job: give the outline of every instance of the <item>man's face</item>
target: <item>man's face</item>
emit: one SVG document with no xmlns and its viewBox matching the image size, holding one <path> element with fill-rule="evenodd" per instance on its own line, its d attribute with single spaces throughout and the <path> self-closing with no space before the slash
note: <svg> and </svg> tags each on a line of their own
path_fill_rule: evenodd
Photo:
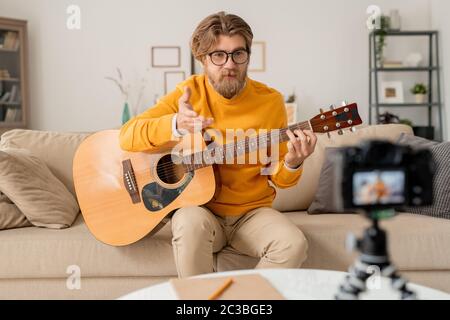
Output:
<svg viewBox="0 0 450 320">
<path fill-rule="evenodd" d="M 247 74 L 248 60 L 244 63 L 240 64 L 234 62 L 230 54 L 226 63 L 221 66 L 215 65 L 211 59 L 213 57 L 206 55 L 204 59 L 204 69 L 212 85 L 219 94 L 228 99 L 230 99 L 239 93 L 244 86 Z M 246 46 L 244 38 L 240 35 L 228 36 L 220 35 L 216 46 L 209 51 L 211 52 L 224 51 L 228 53 L 237 52 L 237 50 L 245 50 Z M 241 51 L 235 54 L 235 60 L 239 62 L 239 59 Z"/>
</svg>

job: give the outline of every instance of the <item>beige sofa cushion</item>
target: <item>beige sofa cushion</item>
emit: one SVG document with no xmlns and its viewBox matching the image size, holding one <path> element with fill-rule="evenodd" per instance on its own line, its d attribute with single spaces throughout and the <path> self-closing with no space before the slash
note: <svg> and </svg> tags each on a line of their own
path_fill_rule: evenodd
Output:
<svg viewBox="0 0 450 320">
<path fill-rule="evenodd" d="M 377 125 L 365 127 L 359 126 L 356 132 L 352 133 L 348 132 L 341 136 L 333 132 L 330 139 L 325 134 L 317 134 L 318 139 L 315 151 L 309 158 L 305 160 L 303 172 L 299 182 L 296 186 L 285 189 L 276 188 L 277 194 L 273 204 L 274 208 L 280 211 L 289 211 L 306 210 L 312 202 L 317 191 L 320 173 L 325 155 L 325 148 L 330 147 L 338 147 L 346 145 L 356 145 L 364 139 L 370 139 L 377 138 L 386 139 L 395 142 L 402 132 L 412 134 L 412 129 L 410 126 L 398 124 L 390 124 L 386 125 Z"/>
<path fill-rule="evenodd" d="M 40 228 L 23 228 L 0 231 L 0 257 L 8 257 L 0 260 L 0 278 L 8 279 L 15 278 L 67 278 L 67 267 L 74 265 L 80 267 L 82 277 L 87 278 L 95 277 L 120 276 L 136 277 L 141 276 L 176 276 L 176 272 L 171 242 L 172 236 L 170 222 L 154 236 L 145 238 L 129 246 L 115 247 L 104 244 L 96 240 L 90 233 L 80 215 L 72 227 L 61 230 L 52 230 Z M 400 270 L 450 270 L 450 226 L 450 220 L 446 220 L 410 214 L 402 214 L 391 219 L 383 221 L 381 225 L 388 233 L 389 252 L 395 265 Z M 339 214 L 309 215 L 305 212 L 293 212 L 285 214 L 304 232 L 309 244 L 308 257 L 303 267 L 310 268 L 346 270 L 354 261 L 357 255 L 348 253 L 345 249 L 345 240 L 349 231 L 360 235 L 369 222 L 365 217 L 354 214 Z M 256 258 L 235 254 L 229 246 L 214 257 L 219 271 L 254 267 L 258 261 Z"/>
<path fill-rule="evenodd" d="M 17 207 L 6 195 L 0 192 L 0 230 L 30 226 L 31 224 Z"/>
<path fill-rule="evenodd" d="M 42 160 L 32 155 L 28 150 L 9 148 L 0 149 L 0 190 L 14 203 L 33 225 L 38 226 L 58 229 L 68 227 L 73 223 L 79 211 L 79 207 L 75 198 L 67 189 L 51 172 Z"/>
<path fill-rule="evenodd" d="M 67 188 L 75 196 L 72 169 L 74 155 L 79 145 L 90 133 L 65 133 L 44 131 L 17 129 L 6 131 L 1 137 L 0 144 L 0 149 L 7 147 L 28 149 L 34 155 L 43 160 L 50 170 Z"/>
</svg>

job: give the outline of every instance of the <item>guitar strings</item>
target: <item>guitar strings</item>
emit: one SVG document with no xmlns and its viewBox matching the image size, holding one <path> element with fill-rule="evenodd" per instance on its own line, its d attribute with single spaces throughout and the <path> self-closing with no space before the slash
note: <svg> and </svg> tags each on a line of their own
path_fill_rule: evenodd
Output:
<svg viewBox="0 0 450 320">
<path fill-rule="evenodd" d="M 225 154 L 221 153 L 221 158 L 226 161 L 230 158 L 234 159 L 237 156 L 234 153 L 235 149 L 234 144 L 237 148 L 244 147 L 246 143 L 249 139 L 247 138 L 239 141 L 235 143 L 228 144 L 221 146 L 222 152 L 225 151 Z M 168 162 L 159 166 L 158 165 L 150 166 L 150 169 L 157 168 L 163 171 L 159 176 L 166 178 L 172 178 L 176 177 L 175 172 L 176 165 L 172 162 Z M 287 130 L 295 130 L 300 128 L 303 129 L 311 128 L 308 123 L 299 123 L 294 126 L 294 129 L 290 127 L 286 128 L 279 129 L 279 133 L 284 134 Z M 205 164 L 203 161 L 199 163 L 188 164 L 184 164 L 186 169 L 190 169 L 192 165 L 192 170 L 187 170 L 190 171 L 195 170 L 197 165 L 201 165 L 200 169 L 205 166 L 213 164 Z M 199 152 L 193 153 L 187 156 L 183 157 L 185 159 L 190 157 L 189 161 L 192 160 L 192 155 L 196 154 L 204 156 L 203 152 Z M 256 142 L 260 142 L 262 136 L 257 136 L 253 138 Z M 270 141 L 270 136 L 266 135 L 267 140 Z M 228 151 L 232 151 L 233 155 L 228 153 Z M 194 163 L 196 159 L 194 155 Z M 269 145 L 267 143 L 266 147 Z M 230 157 L 226 156 L 230 155 Z"/>
<path fill-rule="evenodd" d="M 159 166 L 158 165 L 150 166 L 150 169 L 156 168 L 163 171 L 158 173 L 158 177 L 168 179 L 173 178 L 177 178 L 177 175 L 175 173 L 177 165 L 172 162 L 168 162 Z M 228 151 L 232 151 L 234 153 L 235 149 L 234 144 L 237 148 L 244 147 L 246 143 L 249 139 L 247 138 L 234 143 L 228 144 L 221 146 L 222 152 L 226 149 L 225 154 L 221 153 L 221 158 L 226 161 L 230 158 L 234 159 L 236 157 L 234 154 L 227 157 L 229 155 Z M 196 165 L 200 165 L 205 166 L 205 163 L 203 161 L 200 163 L 188 164 L 184 164 L 185 167 L 192 166 L 193 171 L 200 168 L 195 168 Z M 297 124 L 295 127 L 304 129 L 309 128 L 309 124 L 305 123 L 306 124 Z M 279 129 L 279 133 L 283 134 L 288 130 L 292 129 L 290 125 L 288 128 Z M 203 151 L 201 152 L 193 153 L 182 158 L 191 157 L 192 161 L 192 155 L 196 154 L 203 155 Z M 261 137 L 257 136 L 253 138 L 256 142 L 260 142 Z M 266 136 L 267 140 L 270 141 L 270 136 Z M 196 160 L 194 155 L 194 161 Z M 148 170 L 148 167 L 146 170 L 142 170 L 144 171 Z"/>
<path fill-rule="evenodd" d="M 238 141 L 239 142 L 224 145 L 217 147 L 222 149 L 222 152 L 225 151 L 225 154 L 222 153 L 221 158 L 226 161 L 228 158 L 227 156 L 231 150 L 233 154 L 230 154 L 230 158 L 236 158 L 235 151 L 236 149 L 244 147 L 249 139 L 245 137 L 245 139 Z M 163 170 L 164 177 L 169 178 L 176 177 L 175 173 L 174 175 L 175 170 L 173 170 L 177 165 L 172 162 L 170 162 L 158 166 L 158 165 L 147 167 L 146 170 L 156 168 L 154 167 L 159 167 L 160 170 Z M 304 122 L 293 125 L 278 130 L 282 134 L 286 133 L 287 130 L 304 129 L 310 129 L 309 122 Z M 183 164 L 187 170 L 192 166 L 192 170 L 199 169 L 194 166 L 199 165 L 203 165 L 199 168 L 212 164 L 206 164 L 202 161 L 201 163 Z M 183 160 L 187 158 L 192 161 L 192 156 L 194 155 L 194 163 L 196 159 L 195 154 L 200 154 L 204 155 L 204 149 L 200 152 L 192 153 L 186 156 L 183 156 Z M 320 120 L 322 121 L 330 119 L 336 117 L 332 115 Z M 261 137 L 259 135 L 253 138 L 256 142 L 260 141 Z M 267 141 L 270 141 L 270 137 L 266 134 Z M 310 121 L 313 122 L 314 118 Z"/>
</svg>

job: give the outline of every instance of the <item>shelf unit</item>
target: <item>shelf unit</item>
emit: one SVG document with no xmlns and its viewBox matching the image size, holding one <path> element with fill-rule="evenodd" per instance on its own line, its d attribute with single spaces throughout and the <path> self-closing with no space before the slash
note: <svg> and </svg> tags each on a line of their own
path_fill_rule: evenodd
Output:
<svg viewBox="0 0 450 320">
<path fill-rule="evenodd" d="M 420 107 L 428 109 L 428 127 L 433 126 L 433 108 L 437 108 L 438 116 L 439 139 L 434 132 L 433 139 L 442 141 L 443 137 L 442 110 L 440 75 L 439 52 L 439 46 L 438 31 L 432 31 L 385 31 L 385 37 L 406 36 L 413 36 L 428 37 L 428 66 L 420 67 L 381 67 L 377 65 L 378 58 L 375 51 L 377 38 L 380 34 L 380 31 L 372 31 L 369 35 L 369 124 L 372 124 L 372 109 L 375 109 L 376 123 L 378 123 L 380 112 L 379 107 L 398 107 L 403 108 Z M 424 72 L 428 73 L 428 102 L 422 103 L 381 103 L 379 97 L 379 86 L 378 81 L 380 72 Z M 436 76 L 436 89 L 434 87 L 433 76 Z M 436 96 L 434 96 L 434 88 L 436 90 Z"/>
<path fill-rule="evenodd" d="M 0 103 L 0 134 L 15 128 L 27 128 L 28 94 L 28 68 L 27 61 L 28 57 L 27 38 L 27 21 L 0 17 L 0 71 Z M 8 93 L 8 96 L 4 96 Z"/>
</svg>

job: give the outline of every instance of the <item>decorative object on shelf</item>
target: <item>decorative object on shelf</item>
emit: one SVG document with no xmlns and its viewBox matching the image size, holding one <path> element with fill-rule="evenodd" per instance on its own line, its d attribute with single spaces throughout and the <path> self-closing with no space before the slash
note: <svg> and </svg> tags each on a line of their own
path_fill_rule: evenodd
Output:
<svg viewBox="0 0 450 320">
<path fill-rule="evenodd" d="M 248 70 L 250 72 L 264 72 L 266 69 L 266 43 L 263 41 L 255 41 L 252 43 L 250 59 Z"/>
<path fill-rule="evenodd" d="M 434 140 L 434 133 L 435 129 L 434 126 L 415 126 L 411 127 L 413 128 L 414 135 L 417 136 L 425 138 L 429 140 Z"/>
<path fill-rule="evenodd" d="M 176 85 L 185 80 L 185 72 L 183 71 L 166 71 L 168 72 L 164 72 L 164 90 L 165 94 L 169 93 L 169 91 L 175 89 Z"/>
<path fill-rule="evenodd" d="M 383 54 L 384 48 L 386 45 L 385 37 L 387 32 L 390 28 L 390 19 L 388 16 L 382 15 L 380 17 L 380 29 L 376 31 L 376 36 L 377 34 L 376 41 L 375 53 L 376 61 L 378 66 L 382 66 L 384 58 Z"/>
<path fill-rule="evenodd" d="M 384 124 L 399 123 L 400 121 L 399 117 L 397 115 L 390 113 L 386 111 L 386 112 L 383 113 L 379 115 L 378 120 L 378 121 L 380 124 Z"/>
<path fill-rule="evenodd" d="M 297 122 L 297 107 L 296 100 L 295 89 L 294 89 L 292 94 L 289 95 L 286 100 L 285 104 L 287 115 L 288 121 L 288 125 L 292 124 Z"/>
<path fill-rule="evenodd" d="M 395 31 L 400 31 L 401 27 L 401 18 L 399 12 L 399 10 L 395 9 L 391 10 L 390 11 L 389 17 L 390 19 L 390 30 Z"/>
<path fill-rule="evenodd" d="M 416 83 L 410 90 L 413 95 L 414 93 L 416 103 L 425 103 L 426 101 L 427 95 L 426 97 L 427 92 L 427 88 L 425 84 L 421 83 Z"/>
<path fill-rule="evenodd" d="M 178 46 L 152 46 L 151 49 L 151 64 L 153 68 L 162 68 L 181 67 L 181 48 Z"/>
<path fill-rule="evenodd" d="M 382 83 L 381 81 L 381 86 L 380 101 L 383 103 L 404 103 L 403 85 L 401 81 L 383 81 Z"/>
<path fill-rule="evenodd" d="M 403 67 L 403 63 L 400 61 L 392 61 L 384 60 L 382 66 L 384 68 L 398 68 Z"/>
<path fill-rule="evenodd" d="M 146 69 L 146 75 L 140 79 L 139 83 L 132 85 L 131 83 L 125 84 L 123 76 L 120 68 L 116 68 L 118 76 L 117 79 L 109 76 L 105 77 L 105 79 L 113 81 L 118 87 L 124 99 L 122 111 L 122 124 L 126 123 L 130 118 L 138 114 L 144 91 L 146 87 L 148 80 L 148 76 L 149 68 Z M 134 95 L 136 98 L 132 104 Z"/>
<path fill-rule="evenodd" d="M 410 67 L 418 67 L 420 66 L 423 59 L 422 54 L 414 52 L 416 53 L 411 53 L 407 56 L 406 57 L 404 61 L 405 66 Z"/>
</svg>

